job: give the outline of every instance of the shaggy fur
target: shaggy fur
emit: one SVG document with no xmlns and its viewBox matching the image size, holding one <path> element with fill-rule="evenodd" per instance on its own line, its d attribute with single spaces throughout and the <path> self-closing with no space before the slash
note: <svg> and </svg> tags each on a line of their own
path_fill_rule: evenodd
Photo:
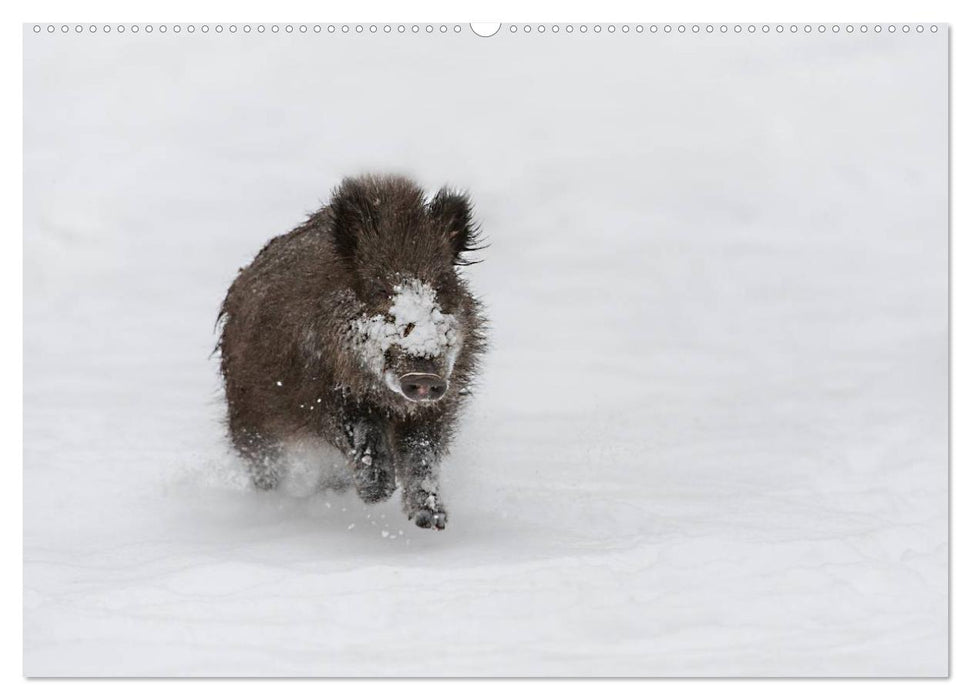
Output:
<svg viewBox="0 0 971 700">
<path fill-rule="evenodd" d="M 233 445 L 247 458 L 254 484 L 263 489 L 275 488 L 279 479 L 279 458 L 289 445 L 308 438 L 325 440 L 343 452 L 356 490 L 365 503 L 386 500 L 401 484 L 405 513 L 421 527 L 444 528 L 447 517 L 438 489 L 438 468 L 455 430 L 458 412 L 469 391 L 485 341 L 481 307 L 458 270 L 478 241 L 468 196 L 442 189 L 429 202 L 420 188 L 406 178 L 371 176 L 345 180 L 334 192 L 331 202 L 290 233 L 271 239 L 232 283 L 220 311 L 221 334 L 218 346 L 228 408 L 228 426 Z M 448 379 L 448 388 L 440 401 L 410 402 L 364 360 L 356 330 L 361 320 L 389 314 L 393 290 L 405 280 L 415 280 L 434 289 L 441 313 L 454 316 L 462 344 L 448 362 L 445 357 L 412 357 L 392 346 L 385 354 L 383 367 L 394 376 L 414 372 L 433 373 Z"/>
</svg>

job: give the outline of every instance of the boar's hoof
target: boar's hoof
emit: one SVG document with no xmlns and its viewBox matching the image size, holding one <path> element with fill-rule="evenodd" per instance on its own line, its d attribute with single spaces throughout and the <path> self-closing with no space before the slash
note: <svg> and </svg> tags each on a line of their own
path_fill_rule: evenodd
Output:
<svg viewBox="0 0 971 700">
<path fill-rule="evenodd" d="M 436 511 L 426 508 L 422 508 L 416 512 L 414 517 L 416 525 L 421 528 L 440 530 L 444 530 L 447 520 L 447 514 L 443 511 Z"/>
<path fill-rule="evenodd" d="M 394 492 L 396 488 L 395 477 L 393 471 L 373 467 L 369 468 L 365 467 L 358 470 L 355 474 L 354 480 L 357 491 L 361 499 L 367 503 L 374 503 L 387 500 Z"/>
</svg>

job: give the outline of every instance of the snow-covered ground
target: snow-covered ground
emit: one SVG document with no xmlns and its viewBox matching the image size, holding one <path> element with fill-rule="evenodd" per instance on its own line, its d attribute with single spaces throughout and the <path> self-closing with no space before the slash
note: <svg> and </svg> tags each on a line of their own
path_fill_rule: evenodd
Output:
<svg viewBox="0 0 971 700">
<path fill-rule="evenodd" d="M 507 33 L 488 39 L 461 34 L 185 34 L 36 35 L 25 29 L 24 433 L 24 670 L 29 675 L 942 675 L 948 671 L 947 214 L 946 33 L 788 35 Z M 468 274 L 489 308 L 493 343 L 477 395 L 445 470 L 450 525 L 442 534 L 415 529 L 394 501 L 368 509 L 351 494 L 255 493 L 225 443 L 213 324 L 226 286 L 268 237 L 287 231 L 324 200 L 342 176 L 369 170 L 404 171 L 432 189 L 446 183 L 471 189 L 491 248 Z"/>
</svg>

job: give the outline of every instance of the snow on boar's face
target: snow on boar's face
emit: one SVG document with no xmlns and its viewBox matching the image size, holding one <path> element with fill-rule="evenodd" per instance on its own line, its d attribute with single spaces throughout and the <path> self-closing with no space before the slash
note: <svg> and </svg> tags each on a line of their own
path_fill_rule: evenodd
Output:
<svg viewBox="0 0 971 700">
<path fill-rule="evenodd" d="M 410 403 L 431 404 L 449 393 L 449 383 L 466 334 L 464 327 L 468 314 L 468 296 L 455 268 L 467 263 L 461 255 L 475 249 L 477 231 L 471 220 L 471 206 L 466 196 L 443 189 L 427 203 L 423 192 L 409 181 L 397 178 L 363 178 L 345 181 L 332 199 L 335 248 L 351 274 L 352 290 L 360 303 L 360 313 L 351 323 L 351 340 L 362 364 L 384 387 Z"/>
</svg>

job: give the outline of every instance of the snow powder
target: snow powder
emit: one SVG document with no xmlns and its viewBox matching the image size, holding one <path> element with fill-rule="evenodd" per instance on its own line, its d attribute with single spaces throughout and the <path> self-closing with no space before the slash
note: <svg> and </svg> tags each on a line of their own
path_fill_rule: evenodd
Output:
<svg viewBox="0 0 971 700">
<path fill-rule="evenodd" d="M 437 292 L 429 285 L 416 279 L 409 279 L 395 286 L 391 306 L 387 315 L 381 314 L 357 319 L 354 326 L 355 336 L 365 362 L 378 374 L 384 373 L 384 353 L 394 345 L 408 355 L 415 357 L 437 358 L 445 354 L 448 361 L 446 371 L 450 372 L 461 341 L 459 326 L 454 315 L 443 313 L 437 301 Z"/>
</svg>

